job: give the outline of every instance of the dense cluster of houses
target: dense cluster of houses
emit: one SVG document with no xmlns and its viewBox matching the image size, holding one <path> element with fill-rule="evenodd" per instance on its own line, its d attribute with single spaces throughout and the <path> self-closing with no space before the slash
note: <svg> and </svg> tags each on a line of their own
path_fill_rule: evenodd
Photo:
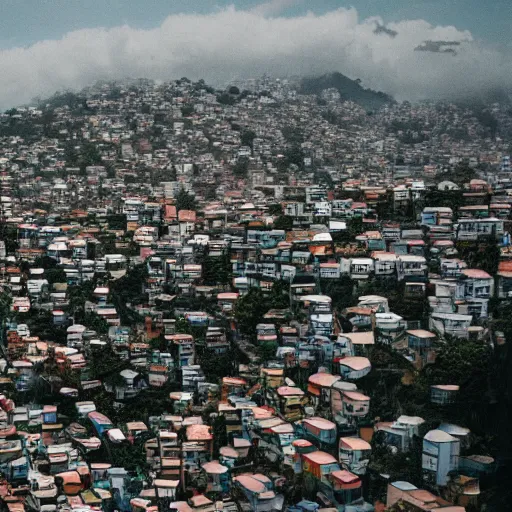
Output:
<svg viewBox="0 0 512 512">
<path fill-rule="evenodd" d="M 497 346 L 504 343 L 504 335 L 489 328 L 493 301 L 512 297 L 510 158 L 506 155 L 507 141 L 491 137 L 469 112 L 457 106 L 386 106 L 368 120 L 364 110 L 327 92 L 321 106 L 315 97 L 298 95 L 290 82 L 263 80 L 249 84 L 253 92 L 232 90 L 221 97 L 204 84 L 184 80 L 159 86 L 142 80 L 117 90 L 106 84 L 88 90 L 78 114 L 67 106 L 51 107 L 52 119 L 37 136 L 10 135 L 0 139 L 0 304 L 2 308 L 0 356 L 0 501 L 8 510 L 152 511 L 167 509 L 203 512 L 222 510 L 362 512 L 387 509 L 459 512 L 479 504 L 479 481 L 495 470 L 493 457 L 472 452 L 471 431 L 463 425 L 442 423 L 425 432 L 426 419 L 403 414 L 391 419 L 374 417 L 368 384 L 375 347 L 384 347 L 407 363 L 410 375 L 435 363 L 439 347 L 449 337 Z M 421 442 L 421 482 L 394 481 L 372 469 L 376 446 L 392 454 L 411 452 Z M 283 307 L 267 309 L 249 334 L 237 324 L 255 289 L 268 299 L 280 285 Z M 32 123 L 37 131 L 49 107 L 20 109 L 0 116 L 0 124 Z M 431 386 L 430 402 L 442 410 L 457 401 L 459 385 L 448 381 Z M 144 415 L 131 405 L 138 397 L 164 396 L 166 413 Z M 224 361 L 239 351 L 244 361 L 234 358 L 230 373 L 213 379 L 202 355 Z M 463 163 L 474 174 L 463 183 L 436 180 Z M 495 274 L 471 265 L 476 251 L 498 260 Z M 102 407 L 104 393 L 115 410 L 130 411 L 131 421 L 113 422 Z M 121 365 L 110 373 L 97 371 L 104 353 Z M 441 131 L 447 122 L 472 135 L 468 141 Z M 368 489 L 376 480 L 387 489 L 380 501 Z M 416 127 L 406 144 L 401 126 L 414 118 Z M 395 309 L 397 289 L 414 314 Z M 120 463 L 122 453 L 141 455 L 132 466 Z M 344 121 L 335 125 L 326 119 L 326 109 Z"/>
</svg>

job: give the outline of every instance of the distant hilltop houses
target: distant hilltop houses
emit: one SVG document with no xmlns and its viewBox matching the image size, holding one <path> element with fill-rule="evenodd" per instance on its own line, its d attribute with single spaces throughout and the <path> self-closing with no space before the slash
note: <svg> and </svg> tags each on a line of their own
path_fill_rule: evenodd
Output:
<svg viewBox="0 0 512 512">
<path fill-rule="evenodd" d="M 500 481 L 512 454 L 500 425 L 508 424 L 507 358 L 512 310 L 511 181 L 510 159 L 512 128 L 509 107 L 501 104 L 399 103 L 339 74 L 309 80 L 264 78 L 238 81 L 221 90 L 185 78 L 163 84 L 145 80 L 97 84 L 81 91 L 57 94 L 35 106 L 11 109 L 0 115 L 0 504 L 11 512 L 101 511 L 362 512 L 499 510 L 511 497 Z"/>
</svg>

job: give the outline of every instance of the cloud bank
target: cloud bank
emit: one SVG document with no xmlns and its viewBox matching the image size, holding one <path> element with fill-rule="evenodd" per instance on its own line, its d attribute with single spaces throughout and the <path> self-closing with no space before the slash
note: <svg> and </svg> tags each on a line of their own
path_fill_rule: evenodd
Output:
<svg viewBox="0 0 512 512">
<path fill-rule="evenodd" d="M 80 88 L 98 81 L 141 77 L 166 80 L 186 76 L 192 79 L 203 78 L 213 84 L 223 84 L 232 79 L 259 76 L 266 73 L 276 76 L 307 75 L 338 71 L 352 78 L 361 78 L 364 86 L 382 90 L 400 99 L 449 98 L 511 83 L 512 75 L 510 51 L 498 50 L 473 39 L 471 33 L 449 26 L 434 26 L 423 20 L 405 20 L 387 24 L 388 29 L 397 32 L 396 38 L 375 33 L 375 26 L 384 22 L 376 17 L 360 21 L 356 9 L 339 9 L 320 15 L 310 13 L 294 17 L 280 17 L 272 11 L 276 4 L 281 7 L 291 4 L 286 0 L 263 4 L 261 9 L 241 11 L 232 7 L 209 14 L 171 15 L 159 27 L 149 30 L 140 30 L 125 26 L 108 29 L 98 28 L 73 31 L 58 40 L 41 41 L 27 48 L 16 48 L 0 51 L 0 108 L 28 103 L 36 96 L 45 97 L 58 90 Z M 456 56 L 413 50 L 427 41 L 460 41 Z"/>
</svg>

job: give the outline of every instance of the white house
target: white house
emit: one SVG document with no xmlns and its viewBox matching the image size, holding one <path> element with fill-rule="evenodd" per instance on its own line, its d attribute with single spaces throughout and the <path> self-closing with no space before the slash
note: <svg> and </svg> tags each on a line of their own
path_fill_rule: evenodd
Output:
<svg viewBox="0 0 512 512">
<path fill-rule="evenodd" d="M 453 471 L 458 469 L 458 465 L 460 450 L 460 441 L 455 437 L 441 430 L 431 430 L 425 436 L 423 440 L 423 444 L 422 465 L 424 481 L 430 485 L 446 486 L 449 480 L 448 474 Z"/>
</svg>

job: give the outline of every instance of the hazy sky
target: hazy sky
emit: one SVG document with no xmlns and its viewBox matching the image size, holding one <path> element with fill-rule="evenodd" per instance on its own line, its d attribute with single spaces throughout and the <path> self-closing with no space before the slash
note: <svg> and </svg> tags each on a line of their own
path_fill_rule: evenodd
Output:
<svg viewBox="0 0 512 512">
<path fill-rule="evenodd" d="M 0 47 L 7 48 L 17 45 L 27 45 L 43 39 L 61 38 L 66 32 L 83 28 L 110 27 L 127 24 L 134 28 L 153 28 L 161 24 L 164 19 L 171 14 L 184 13 L 207 13 L 232 4 L 241 9 L 248 9 L 262 2 L 257 0 L 35 0 L 0 0 Z M 380 15 L 386 22 L 407 19 L 422 19 L 436 25 L 454 25 L 461 29 L 470 30 L 475 37 L 506 44 L 511 40 L 510 29 L 512 17 L 512 0 L 494 0 L 487 2 L 480 0 L 315 0 L 299 0 L 295 2 L 280 2 L 289 8 L 282 8 L 282 14 L 291 16 L 310 11 L 320 14 L 341 7 L 355 7 L 362 18 Z"/>
<path fill-rule="evenodd" d="M 355 3 L 338 0 L 217 0 L 0 0 L 0 108 L 29 101 L 36 96 L 45 96 L 59 89 L 83 87 L 99 79 L 134 77 L 169 79 L 187 76 L 222 84 L 231 79 L 262 74 L 310 74 L 338 70 L 353 78 L 361 78 L 364 85 L 384 90 L 400 98 L 415 99 L 453 95 L 512 82 L 512 47 L 509 34 L 512 17 L 512 0 L 493 0 L 489 3 L 478 0 L 359 0 Z M 415 47 L 429 41 L 458 41 L 457 55 L 414 51 Z M 386 24 L 397 33 L 396 37 L 374 31 L 377 22 Z"/>
</svg>

